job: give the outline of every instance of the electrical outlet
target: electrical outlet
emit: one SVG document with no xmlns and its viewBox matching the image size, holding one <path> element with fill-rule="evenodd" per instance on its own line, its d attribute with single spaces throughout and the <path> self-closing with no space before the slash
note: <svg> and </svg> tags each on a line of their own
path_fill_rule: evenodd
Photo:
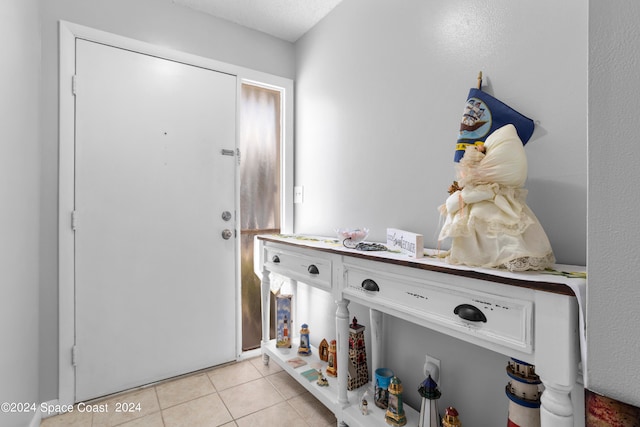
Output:
<svg viewBox="0 0 640 427">
<path fill-rule="evenodd" d="M 438 383 L 438 386 L 441 387 L 440 370 L 441 365 L 440 360 L 428 355 L 425 356 L 424 375 L 425 377 L 431 375 L 432 379 Z"/>
<path fill-rule="evenodd" d="M 295 186 L 294 189 L 294 203 L 303 203 L 304 189 L 304 187 L 302 186 Z"/>
</svg>

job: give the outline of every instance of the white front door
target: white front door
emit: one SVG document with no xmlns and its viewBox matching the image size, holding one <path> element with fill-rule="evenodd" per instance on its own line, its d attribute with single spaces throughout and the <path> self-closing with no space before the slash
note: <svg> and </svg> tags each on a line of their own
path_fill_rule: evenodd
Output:
<svg viewBox="0 0 640 427">
<path fill-rule="evenodd" d="M 76 46 L 75 241 L 75 324 L 76 402 L 89 399 L 233 360 L 236 356 L 236 284 L 235 203 L 236 77 L 231 75 L 79 39 Z M 232 230 L 229 240 L 221 237 L 224 229 Z M 224 211 L 231 212 L 231 220 L 222 219 Z"/>
</svg>

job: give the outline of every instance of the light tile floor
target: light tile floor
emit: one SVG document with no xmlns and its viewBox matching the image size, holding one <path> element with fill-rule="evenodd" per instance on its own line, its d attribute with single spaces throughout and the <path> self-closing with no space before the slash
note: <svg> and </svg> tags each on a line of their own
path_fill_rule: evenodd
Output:
<svg viewBox="0 0 640 427">
<path fill-rule="evenodd" d="M 333 414 L 275 363 L 265 366 L 259 357 L 248 360 L 217 367 L 150 386 L 140 388 L 88 403 L 108 408 L 108 412 L 99 413 L 81 412 L 76 406 L 75 411 L 44 419 L 40 427 L 110 427 L 114 426 L 129 427 L 268 427 L 277 426 L 298 427 L 323 427 L 336 426 L 337 421 Z M 117 403 L 132 403 L 137 405 L 132 412 L 115 412 Z"/>
</svg>

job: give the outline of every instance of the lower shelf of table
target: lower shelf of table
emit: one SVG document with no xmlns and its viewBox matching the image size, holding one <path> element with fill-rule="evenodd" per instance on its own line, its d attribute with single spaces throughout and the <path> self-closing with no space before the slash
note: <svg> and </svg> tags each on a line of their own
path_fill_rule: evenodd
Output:
<svg viewBox="0 0 640 427">
<path fill-rule="evenodd" d="M 298 340 L 293 340 L 291 348 L 277 348 L 274 339 L 262 347 L 262 352 L 270 357 L 270 363 L 275 362 L 324 405 L 335 414 L 339 421 L 343 421 L 350 427 L 364 427 L 387 426 L 384 410 L 375 406 L 373 402 L 369 402 L 368 415 L 363 415 L 360 409 L 360 400 L 365 390 L 373 390 L 372 384 L 368 384 L 347 393 L 348 403 L 344 405 L 338 402 L 338 379 L 326 375 L 327 362 L 321 361 L 318 356 L 318 349 L 312 346 L 312 354 L 308 356 L 302 356 L 297 354 Z M 326 386 L 319 386 L 316 380 L 310 381 L 302 374 L 311 369 L 321 369 L 330 384 Z M 404 405 L 405 413 L 408 427 L 418 427 L 419 413 L 409 406 Z M 296 367 L 290 360 L 300 357 L 306 364 Z"/>
<path fill-rule="evenodd" d="M 368 415 L 363 415 L 359 407 L 359 402 L 355 402 L 342 410 L 342 420 L 350 427 L 388 426 L 389 425 L 386 421 L 385 416 L 386 411 L 370 403 L 369 402 Z M 419 413 L 412 408 L 404 404 L 405 415 L 407 420 L 406 427 L 417 427 L 419 420 Z"/>
</svg>

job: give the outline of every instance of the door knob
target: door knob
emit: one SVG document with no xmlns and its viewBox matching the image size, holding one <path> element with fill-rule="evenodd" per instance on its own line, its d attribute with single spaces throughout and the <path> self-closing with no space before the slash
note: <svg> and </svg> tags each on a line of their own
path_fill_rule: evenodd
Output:
<svg viewBox="0 0 640 427">
<path fill-rule="evenodd" d="M 231 230 L 227 229 L 224 230 L 223 230 L 221 234 L 222 234 L 223 239 L 227 240 L 231 238 L 233 234 L 233 233 Z"/>
</svg>

